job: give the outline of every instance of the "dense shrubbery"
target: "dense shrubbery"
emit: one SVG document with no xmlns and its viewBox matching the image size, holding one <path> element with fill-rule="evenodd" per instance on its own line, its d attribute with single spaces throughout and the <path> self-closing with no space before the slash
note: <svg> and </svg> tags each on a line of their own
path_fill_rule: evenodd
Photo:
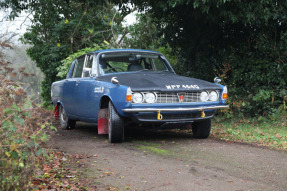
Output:
<svg viewBox="0 0 287 191">
<path fill-rule="evenodd" d="M 251 47 L 245 47 L 240 50 L 232 50 L 232 54 L 228 58 L 229 71 L 225 73 L 225 77 L 224 82 L 229 86 L 230 92 L 230 102 L 233 106 L 237 105 L 237 108 L 240 108 L 240 112 L 253 116 L 272 116 L 277 110 L 283 109 L 284 105 L 284 98 L 287 94 L 287 80 L 286 76 L 287 70 L 287 41 L 285 37 L 287 33 L 287 31 L 281 34 L 278 40 L 271 41 L 263 34 L 252 41 L 255 44 Z"/>
<path fill-rule="evenodd" d="M 224 79 L 224 83 L 228 85 L 231 108 L 236 110 L 247 116 L 272 116 L 274 113 L 283 108 L 283 100 L 287 93 L 287 80 L 286 76 L 287 70 L 287 24 L 286 20 L 287 12 L 287 2 L 267 0 L 266 1 L 256 0 L 251 2 L 243 1 L 216 1 L 208 0 L 204 1 L 196 0 L 192 1 L 170 0 L 163 0 L 155 1 L 142 0 L 138 1 L 132 1 L 136 4 L 151 16 L 149 22 L 157 26 L 158 39 L 163 38 L 162 45 L 169 43 L 178 59 L 178 63 L 176 67 L 176 71 L 183 75 L 199 78 L 210 81 L 217 75 Z"/>
<path fill-rule="evenodd" d="M 10 66 L 11 64 L 5 61 L 0 51 L 0 53 L 0 113 L 0 171 L 1 169 L 0 178 L 0 184 L 1 182 L 0 190 L 28 190 L 28 183 L 30 180 L 30 175 L 38 161 L 39 157 L 46 155 L 46 151 L 41 145 L 48 140 L 48 135 L 44 132 L 47 126 L 54 128 L 53 126 L 49 125 L 49 121 L 47 119 L 51 114 L 44 111 L 28 99 L 24 90 L 25 84 L 12 79 L 17 79 L 18 74 L 27 75 L 31 75 L 24 72 L 25 68 L 19 68 L 17 72 Z"/>
</svg>

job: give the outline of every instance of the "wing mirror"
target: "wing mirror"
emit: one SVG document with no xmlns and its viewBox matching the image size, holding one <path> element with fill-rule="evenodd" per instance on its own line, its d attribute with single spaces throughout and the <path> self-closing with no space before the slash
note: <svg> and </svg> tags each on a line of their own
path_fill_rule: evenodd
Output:
<svg viewBox="0 0 287 191">
<path fill-rule="evenodd" d="M 220 84 L 221 80 L 219 77 L 215 77 L 214 79 L 214 83 L 218 84 L 219 82 Z"/>
<path fill-rule="evenodd" d="M 118 82 L 117 77 L 112 77 L 111 79 L 111 83 L 116 84 L 119 86 L 120 86 L 119 81 Z"/>
</svg>

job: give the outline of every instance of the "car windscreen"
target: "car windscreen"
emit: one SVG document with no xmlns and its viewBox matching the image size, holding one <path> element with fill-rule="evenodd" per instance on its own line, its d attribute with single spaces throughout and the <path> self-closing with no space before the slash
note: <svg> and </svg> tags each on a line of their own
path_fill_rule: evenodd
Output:
<svg viewBox="0 0 287 191">
<path fill-rule="evenodd" d="M 157 54 L 153 54 L 133 53 L 107 53 L 101 55 L 99 61 L 99 74 L 102 75 L 110 73 L 130 72 L 145 71 L 157 72 L 162 71 L 169 71 L 169 69 L 166 64 L 164 60 Z"/>
</svg>

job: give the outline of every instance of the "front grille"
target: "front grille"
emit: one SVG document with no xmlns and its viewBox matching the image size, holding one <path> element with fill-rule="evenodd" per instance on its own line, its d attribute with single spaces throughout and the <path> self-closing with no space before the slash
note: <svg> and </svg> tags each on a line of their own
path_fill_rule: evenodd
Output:
<svg viewBox="0 0 287 191">
<path fill-rule="evenodd" d="M 179 97 L 177 93 L 157 93 L 157 99 L 156 103 L 180 103 L 180 101 Z M 200 92 L 186 92 L 182 103 L 200 102 Z"/>
<path fill-rule="evenodd" d="M 200 96 L 202 92 L 152 92 L 157 96 L 155 104 L 156 103 L 160 104 L 173 103 L 187 103 L 202 102 L 200 98 Z M 144 98 L 142 99 L 145 100 L 141 103 L 146 103 L 145 99 L 145 95 L 149 92 L 138 92 L 141 93 Z M 216 91 L 219 96 L 219 90 L 203 90 L 208 93 L 208 94 L 213 91 Z M 208 102 L 210 102 L 210 100 L 205 101 Z M 218 99 L 217 100 L 218 102 Z"/>
</svg>

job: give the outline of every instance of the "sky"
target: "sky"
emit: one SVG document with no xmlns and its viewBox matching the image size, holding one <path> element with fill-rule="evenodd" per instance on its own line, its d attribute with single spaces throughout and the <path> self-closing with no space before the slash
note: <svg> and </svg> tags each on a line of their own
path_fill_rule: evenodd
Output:
<svg viewBox="0 0 287 191">
<path fill-rule="evenodd" d="M 124 27 L 125 26 L 126 26 L 134 24 L 136 21 L 136 14 L 139 12 L 135 11 L 125 17 Z"/>
<path fill-rule="evenodd" d="M 28 14 L 24 12 L 21 13 L 16 19 L 11 21 L 6 19 L 5 19 L 8 13 L 1 10 L 0 13 L 0 34 L 1 36 L 6 34 L 11 33 L 13 33 L 20 34 L 16 36 L 15 36 L 13 40 L 16 42 L 17 42 L 19 37 L 20 37 L 19 35 L 21 35 L 25 33 L 26 29 L 27 29 L 31 22 L 30 21 L 28 17 L 27 19 Z M 0 39 L 1 42 L 4 39 Z"/>
<path fill-rule="evenodd" d="M 13 41 L 17 42 L 19 37 L 23 34 L 24 34 L 28 27 L 31 23 L 29 19 L 28 13 L 26 13 L 23 11 L 15 20 L 11 21 L 5 19 L 6 15 L 7 17 L 7 12 L 4 12 L 2 9 L 0 12 L 0 35 L 1 37 L 3 33 L 4 34 L 11 32 L 14 32 L 20 35 L 18 35 L 14 37 Z M 136 16 L 137 12 L 136 11 L 130 14 L 125 17 L 123 25 L 126 26 L 134 24 L 136 21 Z M 0 39 L 1 42 L 4 39 Z"/>
</svg>

